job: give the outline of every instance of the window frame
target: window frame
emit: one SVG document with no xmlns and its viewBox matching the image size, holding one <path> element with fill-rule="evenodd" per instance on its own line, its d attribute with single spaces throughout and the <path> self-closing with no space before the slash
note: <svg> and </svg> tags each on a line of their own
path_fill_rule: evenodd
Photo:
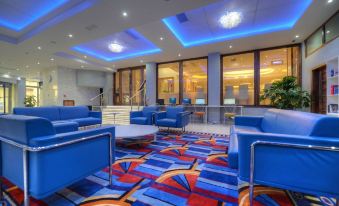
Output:
<svg viewBox="0 0 339 206">
<path fill-rule="evenodd" d="M 198 57 L 192 58 L 175 60 L 171 61 L 163 62 L 156 63 L 156 100 L 158 100 L 159 94 L 158 88 L 159 70 L 159 65 L 164 64 L 174 63 L 178 63 L 179 65 L 179 100 L 177 104 L 178 105 L 182 104 L 183 97 L 184 93 L 183 88 L 184 81 L 183 76 L 183 66 L 185 61 L 192 61 L 197 60 L 206 59 L 207 67 L 207 86 L 206 101 L 206 105 L 208 105 L 208 86 L 209 82 L 208 73 L 209 68 L 208 67 L 208 56 L 201 56 L 203 57 Z"/>
</svg>

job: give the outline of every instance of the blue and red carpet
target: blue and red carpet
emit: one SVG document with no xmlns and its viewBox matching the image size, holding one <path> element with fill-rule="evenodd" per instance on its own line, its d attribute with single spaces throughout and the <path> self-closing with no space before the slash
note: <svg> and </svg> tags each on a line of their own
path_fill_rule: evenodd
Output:
<svg viewBox="0 0 339 206">
<path fill-rule="evenodd" d="M 31 199 L 31 205 L 45 205 L 66 206 L 81 205 L 85 206 L 94 205 L 124 205 L 143 206 L 149 205 L 158 206 L 184 205 L 197 206 L 248 205 L 248 188 L 246 184 L 238 183 L 236 170 L 229 168 L 226 154 L 228 143 L 226 136 L 207 134 L 188 134 L 159 132 L 157 142 L 152 142 L 152 136 L 142 141 L 131 140 L 117 143 L 116 156 L 116 161 L 113 167 L 114 182 L 112 186 L 108 186 L 108 169 L 101 171 L 66 188 L 43 200 L 37 200 Z M 259 186 L 255 189 L 256 200 L 255 205 L 334 205 L 334 200 L 323 197 L 314 197 L 303 194 L 266 187 Z M 8 205 L 22 205 L 23 193 L 19 188 L 5 180 L 5 197 Z"/>
</svg>

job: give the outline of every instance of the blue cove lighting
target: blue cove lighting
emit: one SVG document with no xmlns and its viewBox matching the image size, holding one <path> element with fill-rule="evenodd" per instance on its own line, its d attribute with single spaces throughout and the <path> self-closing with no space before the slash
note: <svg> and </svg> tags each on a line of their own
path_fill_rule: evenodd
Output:
<svg viewBox="0 0 339 206">
<path fill-rule="evenodd" d="M 188 47 L 234 39 L 285 30 L 291 29 L 307 9 L 312 2 L 312 0 L 260 0 L 256 1 L 250 0 L 224 0 L 196 9 L 192 10 L 162 19 L 163 22 L 184 47 Z M 219 21 L 220 17 L 228 13 L 226 12 L 239 12 L 241 15 L 241 21 L 239 25 L 232 28 L 224 28 Z"/>
<path fill-rule="evenodd" d="M 18 3 L 18 1 L 8 0 L 0 0 L 0 26 L 18 32 L 26 28 L 41 18 L 60 7 L 70 0 L 55 0 L 51 1 L 47 0 L 23 0 Z"/>
<path fill-rule="evenodd" d="M 161 52 L 161 49 L 159 48 L 146 38 L 134 29 L 129 29 L 124 31 L 98 39 L 77 45 L 71 48 L 72 49 L 83 54 L 89 55 L 96 58 L 106 61 L 110 62 L 115 61 L 132 58 L 134 57 L 143 56 L 156 53 Z M 112 43 L 120 44 L 124 49 L 120 52 L 112 52 L 108 46 Z"/>
</svg>

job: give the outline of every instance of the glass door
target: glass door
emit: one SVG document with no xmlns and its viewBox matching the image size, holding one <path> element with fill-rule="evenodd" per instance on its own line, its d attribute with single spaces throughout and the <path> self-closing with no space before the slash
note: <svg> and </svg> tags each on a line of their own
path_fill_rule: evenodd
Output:
<svg viewBox="0 0 339 206">
<path fill-rule="evenodd" d="M 2 82 L 0 82 L 0 113 L 9 113 L 9 112 L 11 109 L 11 84 Z"/>
</svg>

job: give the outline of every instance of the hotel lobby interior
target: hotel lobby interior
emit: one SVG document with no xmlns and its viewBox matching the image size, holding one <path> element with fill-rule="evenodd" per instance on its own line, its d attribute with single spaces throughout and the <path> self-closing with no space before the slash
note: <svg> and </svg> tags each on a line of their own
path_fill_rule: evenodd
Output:
<svg viewBox="0 0 339 206">
<path fill-rule="evenodd" d="M 0 205 L 27 206 L 75 206 L 105 205 L 128 206 L 278 206 L 339 206 L 339 0 L 52 0 L 0 0 Z"/>
</svg>

